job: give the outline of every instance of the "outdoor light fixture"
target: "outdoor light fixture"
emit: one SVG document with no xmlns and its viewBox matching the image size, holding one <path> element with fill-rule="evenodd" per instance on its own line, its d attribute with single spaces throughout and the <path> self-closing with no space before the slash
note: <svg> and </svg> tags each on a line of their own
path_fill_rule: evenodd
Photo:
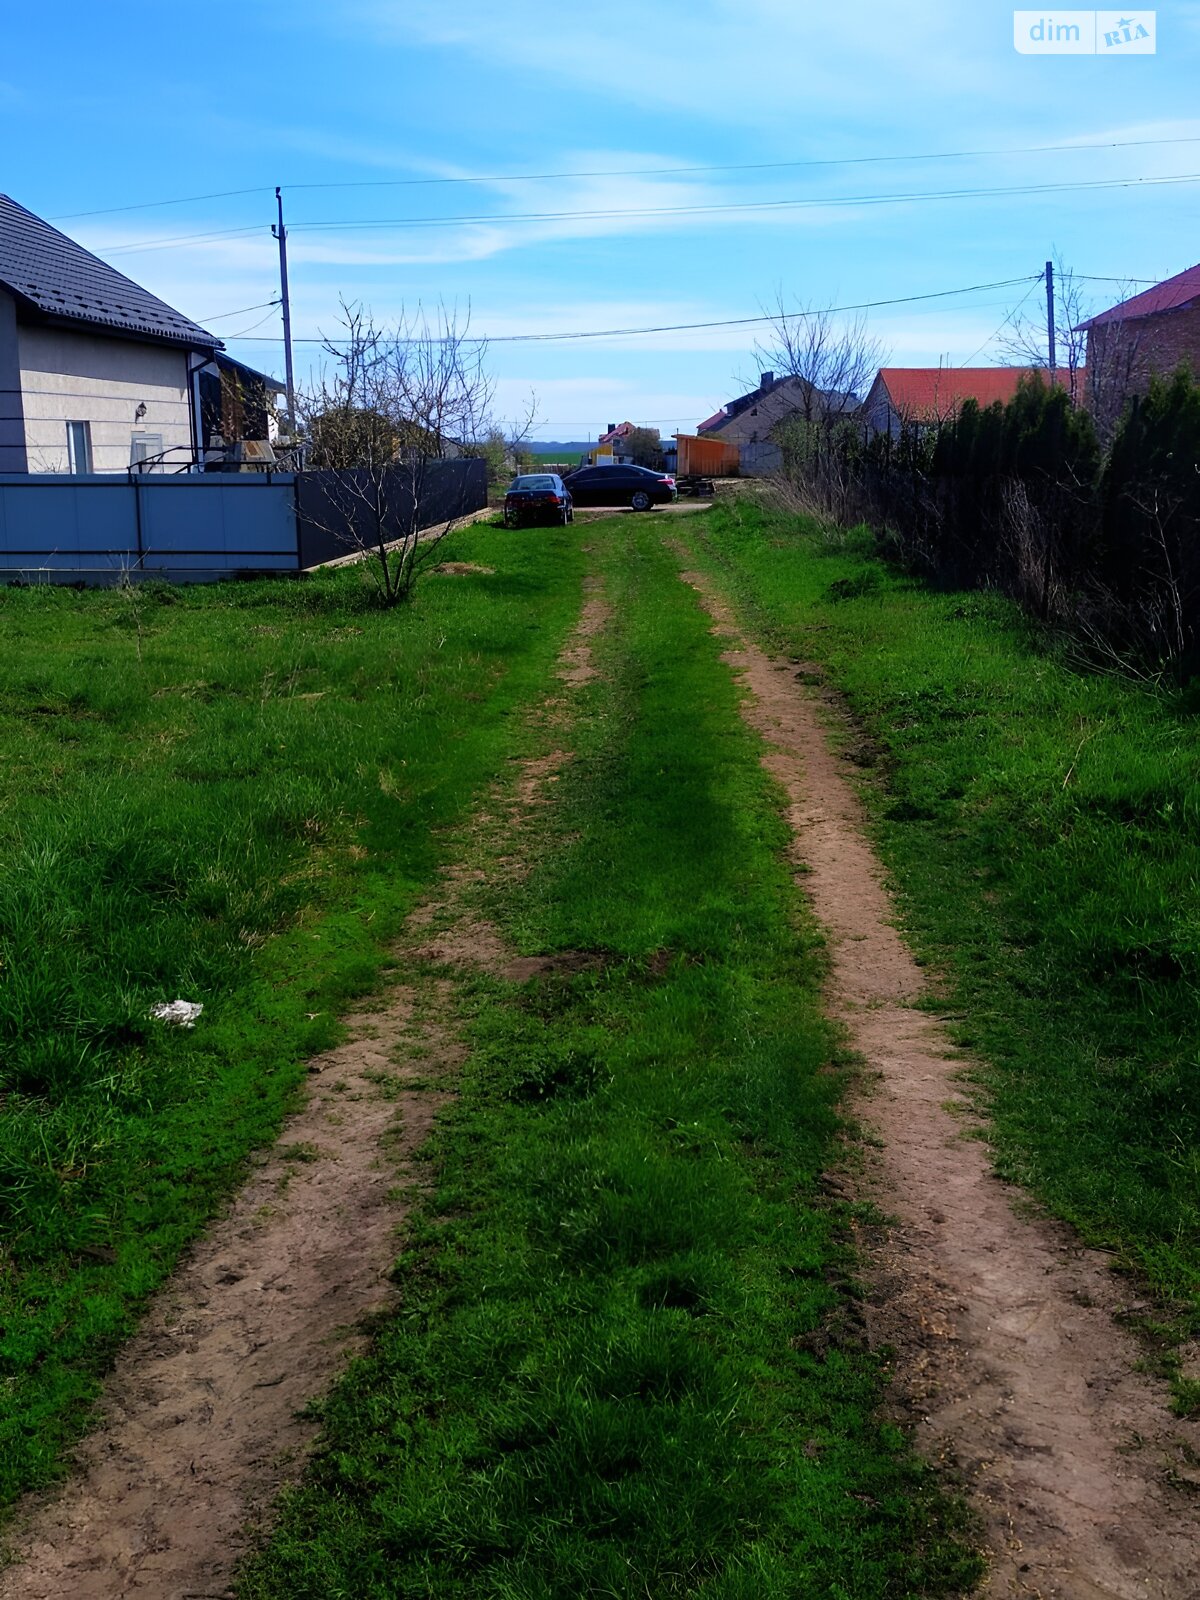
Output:
<svg viewBox="0 0 1200 1600">
<path fill-rule="evenodd" d="M 137 407 L 135 413 L 135 421 L 141 421 L 147 413 L 147 406 L 145 402 L 140 402 Z"/>
</svg>

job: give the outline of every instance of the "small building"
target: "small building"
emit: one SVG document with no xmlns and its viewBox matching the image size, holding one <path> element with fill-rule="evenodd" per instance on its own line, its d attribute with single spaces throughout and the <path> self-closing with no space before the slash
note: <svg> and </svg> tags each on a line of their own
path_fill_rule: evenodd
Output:
<svg viewBox="0 0 1200 1600">
<path fill-rule="evenodd" d="M 714 435 L 698 435 L 676 434 L 674 438 L 676 447 L 676 459 L 678 474 L 681 478 L 737 476 L 740 465 L 739 446 Z"/>
<path fill-rule="evenodd" d="M 1200 263 L 1079 324 L 1079 330 L 1087 334 L 1088 404 L 1100 421 L 1118 415 L 1131 395 L 1144 394 L 1153 375 L 1169 376 L 1182 364 L 1200 379 Z"/>
<path fill-rule="evenodd" d="M 1006 404 L 1015 398 L 1021 380 L 1039 369 L 1027 367 L 963 367 L 909 368 L 880 368 L 860 412 L 871 434 L 887 433 L 896 438 L 904 427 L 933 427 L 953 419 L 967 400 L 975 400 L 982 409 L 996 402 Z M 1071 378 L 1065 370 L 1057 373 L 1054 382 L 1067 388 Z M 1039 371 L 1044 383 L 1051 379 L 1047 369 Z M 1082 382 L 1083 374 L 1077 372 L 1074 379 Z"/>
<path fill-rule="evenodd" d="M 127 472 L 131 467 L 172 472 L 195 470 L 219 436 L 225 446 L 266 425 L 259 412 L 275 382 L 224 355 L 221 341 L 9 197 L 0 194 L 0 473 L 77 474 Z"/>
</svg>

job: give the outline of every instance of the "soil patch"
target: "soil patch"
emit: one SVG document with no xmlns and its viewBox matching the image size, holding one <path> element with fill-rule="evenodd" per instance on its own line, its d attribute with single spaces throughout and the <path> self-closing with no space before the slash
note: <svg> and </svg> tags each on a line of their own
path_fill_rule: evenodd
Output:
<svg viewBox="0 0 1200 1600">
<path fill-rule="evenodd" d="M 436 565 L 431 569 L 432 573 L 446 575 L 493 575 L 496 570 L 492 567 L 480 564 L 461 561 L 448 561 Z"/>
<path fill-rule="evenodd" d="M 579 623 L 572 641 L 560 660 L 559 675 L 569 685 L 578 686 L 593 680 L 597 675 L 592 659 L 591 641 L 603 628 L 611 615 L 611 609 L 603 599 L 597 578 L 589 577 L 584 582 L 585 600 Z"/>
<path fill-rule="evenodd" d="M 1075 1600 L 1191 1600 L 1200 1595 L 1200 1552 L 1194 1501 L 1185 1488 L 1200 1450 L 1200 1428 L 1168 1415 L 1166 1387 L 1136 1372 L 1140 1349 L 1114 1321 L 1125 1300 L 1103 1254 L 1083 1249 L 1069 1229 L 1013 1209 L 1019 1194 L 994 1176 L 959 1077 L 966 1064 L 937 1020 L 915 1006 L 924 989 L 921 972 L 895 926 L 895 916 L 845 764 L 830 748 L 828 696 L 815 699 L 796 663 L 773 661 L 745 641 L 705 574 L 685 573 L 730 646 L 725 658 L 746 687 L 745 717 L 768 743 L 764 764 L 785 790 L 803 888 L 829 935 L 831 1007 L 868 1063 L 859 1116 L 882 1136 L 878 1153 L 868 1157 L 867 1192 L 895 1221 L 876 1253 L 868 1318 L 875 1346 L 893 1347 L 896 1381 L 924 1455 L 962 1470 L 984 1521 L 993 1564 L 985 1589 L 990 1596 Z"/>
<path fill-rule="evenodd" d="M 350 1040 L 310 1063 L 311 1093 L 226 1213 L 198 1243 L 118 1360 L 103 1397 L 103 1423 L 77 1450 L 78 1474 L 57 1499 L 44 1502 L 9 1537 L 23 1554 L 0 1578 L 3 1600 L 108 1600 L 222 1593 L 244 1544 L 244 1528 L 296 1471 L 317 1430 L 300 1409 L 331 1382 L 358 1347 L 360 1319 L 390 1299 L 388 1276 L 396 1255 L 395 1231 L 408 1209 L 395 1195 L 396 1185 L 419 1175 L 410 1158 L 426 1139 L 443 1095 L 404 1087 L 405 1081 L 456 1065 L 459 1046 L 435 1023 L 413 1024 L 414 991 L 391 989 L 381 1009 L 347 1018 Z M 390 1098 L 379 1091 L 381 1077 L 394 1085 Z M 416 1044 L 420 1060 L 405 1060 Z"/>
</svg>

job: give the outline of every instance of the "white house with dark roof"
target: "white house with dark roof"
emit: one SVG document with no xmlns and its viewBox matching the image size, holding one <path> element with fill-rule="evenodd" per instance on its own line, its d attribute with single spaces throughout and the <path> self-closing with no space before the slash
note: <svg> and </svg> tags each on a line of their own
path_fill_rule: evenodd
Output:
<svg viewBox="0 0 1200 1600">
<path fill-rule="evenodd" d="M 0 473 L 107 473 L 161 460 L 162 470 L 183 470 L 201 458 L 208 441 L 201 397 L 201 372 L 236 365 L 220 354 L 222 342 L 10 198 L 0 195 Z M 267 389 L 279 387 L 264 377 Z"/>
</svg>

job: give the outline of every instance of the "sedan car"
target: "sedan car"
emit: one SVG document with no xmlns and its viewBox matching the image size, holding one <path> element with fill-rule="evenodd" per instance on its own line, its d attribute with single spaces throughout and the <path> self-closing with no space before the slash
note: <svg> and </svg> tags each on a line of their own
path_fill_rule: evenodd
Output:
<svg viewBox="0 0 1200 1600">
<path fill-rule="evenodd" d="M 523 474 L 515 478 L 505 495 L 504 510 L 504 525 L 511 528 L 531 523 L 551 523 L 565 525 L 573 520 L 573 502 L 571 494 L 557 473 Z"/>
<path fill-rule="evenodd" d="M 653 505 L 676 500 L 677 494 L 674 479 L 667 474 L 636 466 L 615 464 L 581 468 L 567 476 L 565 483 L 576 505 L 584 506 L 630 506 L 635 510 L 649 510 Z"/>
</svg>

